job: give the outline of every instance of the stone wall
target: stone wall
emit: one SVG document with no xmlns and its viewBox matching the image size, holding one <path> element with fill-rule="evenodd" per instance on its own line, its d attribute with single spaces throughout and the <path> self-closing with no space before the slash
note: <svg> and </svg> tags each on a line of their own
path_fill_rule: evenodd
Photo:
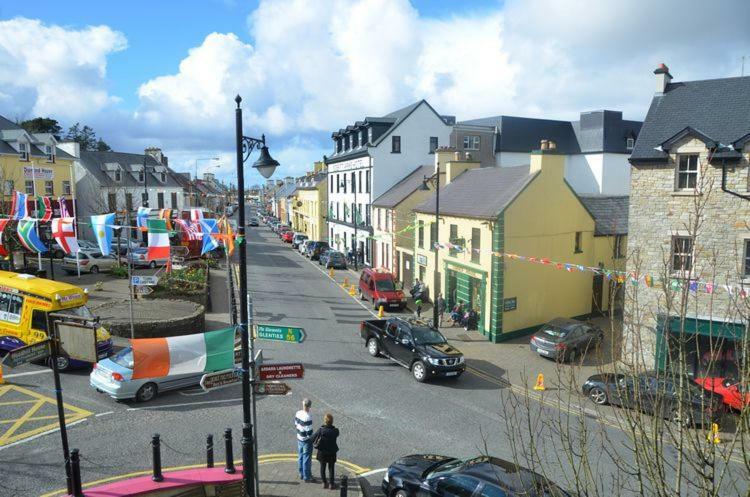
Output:
<svg viewBox="0 0 750 497">
<path fill-rule="evenodd" d="M 654 287 L 626 285 L 624 324 L 624 361 L 631 362 L 637 360 L 647 367 L 654 366 L 657 316 L 667 313 L 674 315 L 680 311 L 667 304 L 667 294 L 675 291 L 671 278 L 683 276 L 672 271 L 670 260 L 672 237 L 692 235 L 696 215 L 701 221 L 695 234 L 692 281 L 714 283 L 717 289 L 711 294 L 699 286 L 697 291 L 689 293 L 687 315 L 704 317 L 715 320 L 735 320 L 737 313 L 733 304 L 736 300 L 719 287 L 724 284 L 738 284 L 743 281 L 744 243 L 750 236 L 750 202 L 722 191 L 721 186 L 722 164 L 708 164 L 706 146 L 699 140 L 688 138 L 676 147 L 667 164 L 632 165 L 628 241 L 628 272 L 652 275 Z M 676 166 L 678 153 L 699 153 L 700 173 L 697 192 L 676 191 Z M 748 154 L 750 147 L 746 147 L 741 161 L 728 169 L 727 188 L 742 194 L 748 194 Z M 669 286 L 666 292 L 663 284 L 664 279 Z"/>
<path fill-rule="evenodd" d="M 148 300 L 144 299 L 134 303 L 133 312 L 134 334 L 136 338 L 146 338 L 176 336 L 205 332 L 205 307 L 199 304 L 182 300 Z M 113 335 L 131 338 L 129 301 L 125 300 L 111 301 L 91 308 L 94 314 L 100 317 L 102 326 Z"/>
</svg>

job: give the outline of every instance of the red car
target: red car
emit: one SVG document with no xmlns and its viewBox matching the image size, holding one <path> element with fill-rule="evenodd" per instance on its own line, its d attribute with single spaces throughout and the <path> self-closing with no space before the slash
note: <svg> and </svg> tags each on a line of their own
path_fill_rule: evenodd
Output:
<svg viewBox="0 0 750 497">
<path fill-rule="evenodd" d="M 283 232 L 282 236 L 281 237 L 282 241 L 283 241 L 287 243 L 292 243 L 294 233 L 290 230 L 287 231 Z"/>
<path fill-rule="evenodd" d="M 742 388 L 738 381 L 733 379 L 720 377 L 704 377 L 693 380 L 707 390 L 714 392 L 722 396 L 723 403 L 736 410 L 741 410 L 746 407 L 750 406 L 750 391 L 742 391 Z"/>
<path fill-rule="evenodd" d="M 378 309 L 381 305 L 387 308 L 396 307 L 401 311 L 406 305 L 406 298 L 402 290 L 400 283 L 397 283 L 393 275 L 389 271 L 367 268 L 363 270 L 359 283 L 359 297 L 363 300 L 372 300 L 374 309 Z"/>
</svg>

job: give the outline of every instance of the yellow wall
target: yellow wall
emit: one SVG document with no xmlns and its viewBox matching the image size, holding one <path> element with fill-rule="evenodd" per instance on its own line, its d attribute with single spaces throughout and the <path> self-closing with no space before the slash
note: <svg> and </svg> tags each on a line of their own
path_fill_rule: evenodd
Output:
<svg viewBox="0 0 750 497">
<path fill-rule="evenodd" d="M 33 164 L 35 168 L 39 168 L 52 169 L 54 172 L 53 185 L 53 197 L 56 198 L 63 195 L 63 181 L 69 181 L 71 184 L 71 190 L 74 194 L 75 188 L 74 182 L 71 179 L 72 160 L 68 160 L 57 158 L 54 163 L 47 162 L 45 158 L 32 157 L 31 161 L 20 161 L 17 155 L 0 155 L 0 194 L 2 194 L 2 200 L 9 201 L 12 199 L 12 191 L 9 196 L 4 187 L 4 182 L 11 179 L 14 183 L 14 189 L 19 191 L 25 193 L 25 183 L 26 179 L 23 173 L 23 166 L 29 167 Z M 37 179 L 35 183 L 37 194 L 45 197 L 45 181 L 41 179 Z M 71 195 L 66 195 L 67 198 L 71 198 Z"/>
<path fill-rule="evenodd" d="M 310 240 L 327 240 L 326 227 L 325 219 L 322 217 L 327 213 L 326 209 L 327 201 L 326 189 L 327 181 L 322 181 L 313 189 L 297 190 L 297 199 L 303 204 L 298 208 L 299 224 L 297 230 L 307 235 Z"/>
</svg>

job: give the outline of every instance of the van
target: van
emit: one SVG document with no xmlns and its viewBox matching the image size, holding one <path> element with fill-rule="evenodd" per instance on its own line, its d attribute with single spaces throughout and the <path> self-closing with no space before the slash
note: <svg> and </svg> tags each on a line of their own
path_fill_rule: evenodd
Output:
<svg viewBox="0 0 750 497">
<path fill-rule="evenodd" d="M 96 319 L 86 305 L 88 298 L 88 292 L 71 284 L 39 278 L 31 275 L 4 271 L 0 271 L 0 351 L 5 352 L 36 343 L 48 338 L 48 326 L 47 315 L 51 312 L 74 315 L 80 317 Z M 99 359 L 109 356 L 112 351 L 112 342 L 109 334 L 103 327 L 96 330 L 97 340 L 97 355 Z M 91 364 L 62 356 L 58 356 L 58 368 L 62 371 L 75 367 L 83 367 Z"/>
<path fill-rule="evenodd" d="M 372 301 L 374 309 L 378 309 L 381 305 L 387 308 L 398 308 L 400 311 L 404 309 L 407 301 L 403 291 L 401 283 L 396 282 L 394 275 L 386 270 L 380 269 L 365 268 L 362 272 L 359 283 L 359 296 L 361 300 L 368 300 Z"/>
</svg>

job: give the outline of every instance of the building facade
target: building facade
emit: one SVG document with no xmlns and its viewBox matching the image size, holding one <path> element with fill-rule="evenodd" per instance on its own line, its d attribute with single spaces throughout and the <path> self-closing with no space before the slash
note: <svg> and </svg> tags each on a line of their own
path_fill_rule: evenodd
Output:
<svg viewBox="0 0 750 497">
<path fill-rule="evenodd" d="M 426 101 L 422 100 L 411 105 L 381 117 L 368 117 L 332 134 L 334 153 L 325 159 L 328 166 L 328 242 L 337 249 L 346 252 L 356 247 L 364 264 L 372 264 L 372 236 L 374 232 L 372 224 L 372 201 L 384 193 L 417 164 L 430 164 L 435 149 L 447 143 L 455 119 L 450 116 L 440 116 Z"/>
<path fill-rule="evenodd" d="M 747 323 L 746 300 L 742 293 L 750 279 L 750 232 L 747 221 L 750 216 L 750 187 L 748 161 L 750 154 L 750 77 L 744 77 L 673 83 L 667 66 L 656 68 L 656 91 L 632 156 L 631 193 L 629 220 L 628 271 L 640 277 L 640 284 L 628 288 L 624 325 L 624 358 L 636 366 L 668 368 L 675 347 L 683 339 L 690 372 L 697 375 L 705 373 L 706 355 L 711 348 L 718 369 L 731 368 L 731 360 L 741 359 L 741 342 Z M 684 309 L 675 303 L 685 300 Z"/>
<path fill-rule="evenodd" d="M 305 234 L 311 240 L 321 241 L 327 239 L 326 231 L 327 199 L 327 175 L 324 162 L 316 162 L 312 171 L 303 179 L 298 182 L 293 205 L 293 215 L 292 226 L 295 231 Z"/>
</svg>

